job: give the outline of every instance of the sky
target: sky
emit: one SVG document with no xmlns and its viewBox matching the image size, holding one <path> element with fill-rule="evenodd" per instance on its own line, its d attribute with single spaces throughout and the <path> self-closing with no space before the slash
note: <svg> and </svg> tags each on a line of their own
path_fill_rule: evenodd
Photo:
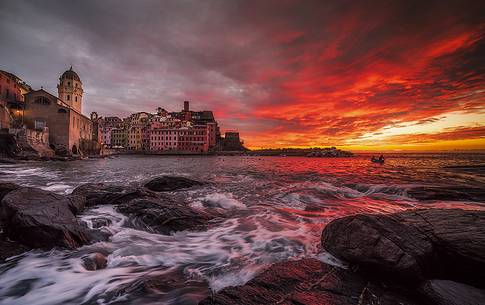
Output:
<svg viewBox="0 0 485 305">
<path fill-rule="evenodd" d="M 0 69 L 15 73 L 35 89 L 42 87 L 55 95 L 59 76 L 71 65 L 80 76 L 84 87 L 83 112 L 97 111 L 100 116 L 125 116 L 138 111 L 154 112 L 159 106 L 170 111 L 180 111 L 184 100 L 190 100 L 192 110 L 212 110 L 222 130 L 238 130 L 249 148 L 335 146 L 356 151 L 420 151 L 485 149 L 485 1 L 328 1 L 258 0 L 130 1 L 122 0 L 44 1 L 2 0 L 0 4 Z"/>
</svg>

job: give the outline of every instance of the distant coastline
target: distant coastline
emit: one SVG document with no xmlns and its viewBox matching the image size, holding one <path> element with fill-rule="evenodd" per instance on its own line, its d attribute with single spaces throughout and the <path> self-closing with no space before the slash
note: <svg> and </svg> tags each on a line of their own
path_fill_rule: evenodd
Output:
<svg viewBox="0 0 485 305">
<path fill-rule="evenodd" d="M 267 156 L 295 156 L 318 157 L 353 157 L 354 155 L 352 152 L 339 149 L 335 147 L 322 148 L 316 147 L 311 148 L 275 148 L 265 149 L 253 150 L 249 152 L 250 155 Z"/>
</svg>

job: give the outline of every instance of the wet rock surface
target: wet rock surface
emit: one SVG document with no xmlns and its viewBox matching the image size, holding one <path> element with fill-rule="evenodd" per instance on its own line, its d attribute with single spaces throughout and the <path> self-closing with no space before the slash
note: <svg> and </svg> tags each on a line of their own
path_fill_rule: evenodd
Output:
<svg viewBox="0 0 485 305">
<path fill-rule="evenodd" d="M 14 183 L 6 182 L 0 182 L 0 203 L 1 201 L 5 195 L 6 195 L 10 192 L 19 188 L 20 188 L 20 186 Z"/>
<path fill-rule="evenodd" d="M 329 265 L 315 259 L 301 259 L 303 260 L 277 263 L 244 285 L 236 287 L 227 287 L 216 294 L 208 297 L 199 303 L 203 305 L 216 304 L 244 304 L 248 305 L 257 304 L 308 304 L 321 305 L 382 304 L 419 304 L 386 289 L 379 285 L 370 283 L 360 275 L 353 272 Z"/>
<path fill-rule="evenodd" d="M 169 234 L 177 231 L 188 230 L 201 230 L 206 229 L 210 221 L 220 215 L 216 212 L 209 213 L 204 211 L 195 210 L 184 204 L 178 203 L 166 197 L 157 199 L 153 198 L 147 198 L 135 199 L 124 204 L 120 204 L 117 208 L 118 211 L 130 217 L 130 223 L 135 228 L 163 234 Z"/>
<path fill-rule="evenodd" d="M 423 304 L 453 305 L 478 305 L 485 304 L 485 290 L 482 290 L 475 287 L 447 280 L 431 280 L 424 283 L 419 290 L 422 296 L 422 300 Z"/>
<path fill-rule="evenodd" d="M 393 280 L 399 280 L 409 283 L 415 283 L 427 278 L 435 278 L 448 279 L 474 285 L 478 287 L 485 287 L 483 280 L 485 276 L 485 211 L 468 211 L 457 209 L 430 209 L 408 211 L 387 215 L 360 215 L 350 216 L 335 220 L 326 226 L 322 235 L 322 246 L 329 252 L 335 256 L 377 276 Z"/>
<path fill-rule="evenodd" d="M 0 234 L 0 264 L 4 262 L 8 258 L 12 257 L 13 256 L 19 255 L 27 251 L 31 250 L 31 248 L 21 244 L 21 243 L 9 240 L 2 234 Z"/>
<path fill-rule="evenodd" d="M 456 187 L 428 186 L 414 187 L 406 192 L 411 197 L 420 200 L 434 200 L 457 201 L 476 201 L 481 202 L 485 201 L 485 190 L 484 188 L 465 186 Z"/>
<path fill-rule="evenodd" d="M 112 185 L 103 183 L 89 183 L 77 187 L 72 193 L 72 195 L 80 195 L 86 197 L 86 205 L 91 206 L 105 204 L 110 204 L 115 205 L 129 202 L 130 200 L 142 198 L 158 198 L 157 194 L 146 189 L 137 187 Z"/>
<path fill-rule="evenodd" d="M 77 188 L 73 191 L 71 196 L 85 196 L 87 204 L 87 206 L 91 206 L 105 204 L 116 205 L 116 210 L 128 216 L 129 220 L 128 225 L 137 229 L 164 234 L 168 234 L 179 231 L 186 230 L 201 230 L 206 229 L 210 221 L 215 218 L 222 215 L 216 211 L 207 211 L 194 209 L 182 202 L 176 201 L 172 198 L 141 187 L 123 186 L 113 185 L 101 183 L 88 183 Z M 175 183 L 180 183 L 179 186 L 185 183 L 175 177 Z M 183 181 L 189 181 L 193 181 L 189 179 L 183 178 Z M 93 223 L 93 228 L 99 224 Z"/>
<path fill-rule="evenodd" d="M 361 214 L 334 220 L 325 227 L 322 236 L 322 245 L 328 252 L 350 264 L 349 270 L 331 266 L 315 259 L 307 259 L 277 263 L 244 285 L 236 287 L 228 287 L 201 301 L 200 304 L 373 304 L 434 304 L 438 305 L 485 304 L 485 293 L 483 281 L 485 274 L 485 211 L 469 211 L 457 209 L 430 209 L 408 211 L 386 215 L 373 215 Z"/>
<path fill-rule="evenodd" d="M 87 269 L 85 270 L 93 271 L 106 268 L 108 262 L 106 256 L 100 253 L 95 253 L 83 258 L 83 266 Z"/>
<path fill-rule="evenodd" d="M 79 225 L 75 216 L 72 210 L 79 210 L 83 205 L 84 199 L 76 197 L 68 197 L 50 192 L 34 188 L 21 187 L 6 194 L 0 204 L 0 218 L 6 235 L 10 239 L 18 241 L 27 246 L 34 248 L 51 248 L 56 246 L 70 248 L 74 248 L 84 244 L 89 243 L 89 233 Z"/>
<path fill-rule="evenodd" d="M 194 180 L 183 177 L 163 176 L 162 177 L 158 177 L 146 183 L 144 186 L 148 189 L 156 192 L 173 191 L 181 189 L 191 188 L 191 187 L 204 185 L 204 183 L 199 181 Z"/>
</svg>

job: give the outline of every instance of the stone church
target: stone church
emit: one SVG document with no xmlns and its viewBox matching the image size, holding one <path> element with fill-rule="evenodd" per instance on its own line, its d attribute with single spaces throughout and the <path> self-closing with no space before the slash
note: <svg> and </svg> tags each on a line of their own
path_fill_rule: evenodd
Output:
<svg viewBox="0 0 485 305">
<path fill-rule="evenodd" d="M 49 133 L 49 140 L 50 146 L 56 153 L 61 155 L 84 154 L 91 154 L 99 152 L 100 144 L 97 120 L 97 114 L 93 113 L 90 119 L 82 114 L 83 90 L 81 79 L 72 67 L 60 76 L 57 87 L 58 93 L 57 97 L 42 89 L 29 92 L 25 95 L 24 118 L 24 123 L 28 129 L 44 130 Z"/>
</svg>

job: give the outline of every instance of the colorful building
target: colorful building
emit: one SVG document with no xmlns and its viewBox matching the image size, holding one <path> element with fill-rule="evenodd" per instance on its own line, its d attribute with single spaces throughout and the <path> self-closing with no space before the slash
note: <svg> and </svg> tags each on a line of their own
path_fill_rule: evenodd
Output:
<svg viewBox="0 0 485 305">
<path fill-rule="evenodd" d="M 5 128 L 22 128 L 22 122 L 24 103 L 24 94 L 26 94 L 32 90 L 30 86 L 28 85 L 21 79 L 15 75 L 9 72 L 0 70 L 0 129 Z"/>
<path fill-rule="evenodd" d="M 185 100 L 183 110 L 179 112 L 169 112 L 159 106 L 155 115 L 144 112 L 139 112 L 131 115 L 123 120 L 122 128 L 121 126 L 114 127 L 106 118 L 102 129 L 104 142 L 106 146 L 119 148 L 123 147 L 133 151 L 146 151 L 156 153 L 206 153 L 217 144 L 217 140 L 219 136 L 219 129 L 217 124 L 211 111 L 206 111 L 196 112 L 190 111 L 189 102 Z M 120 119 L 115 122 L 119 123 Z"/>
</svg>

